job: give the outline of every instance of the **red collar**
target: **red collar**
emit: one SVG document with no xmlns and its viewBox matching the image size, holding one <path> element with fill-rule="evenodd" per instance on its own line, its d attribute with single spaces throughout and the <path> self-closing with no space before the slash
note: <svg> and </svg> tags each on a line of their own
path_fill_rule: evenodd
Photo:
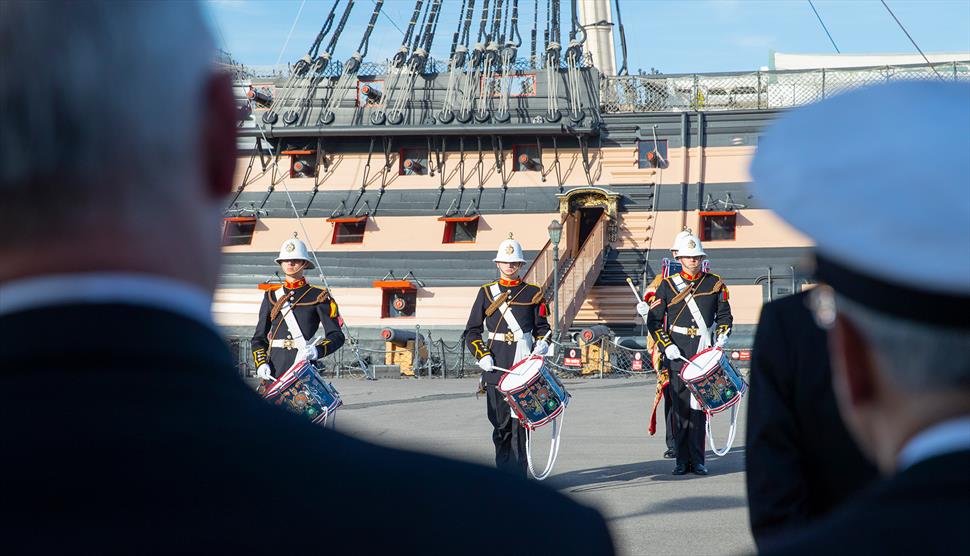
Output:
<svg viewBox="0 0 970 556">
<path fill-rule="evenodd" d="M 306 278 L 293 282 L 286 281 L 283 286 L 287 289 L 299 289 L 307 284 Z"/>
<path fill-rule="evenodd" d="M 694 275 L 687 274 L 683 269 L 680 273 L 680 274 L 682 278 L 688 281 L 693 281 L 698 279 L 702 277 L 703 273 L 703 271 L 698 272 L 698 274 Z"/>
<path fill-rule="evenodd" d="M 499 285 L 505 287 L 510 287 L 520 285 L 521 281 L 517 279 L 511 280 L 500 279 L 499 281 Z"/>
</svg>

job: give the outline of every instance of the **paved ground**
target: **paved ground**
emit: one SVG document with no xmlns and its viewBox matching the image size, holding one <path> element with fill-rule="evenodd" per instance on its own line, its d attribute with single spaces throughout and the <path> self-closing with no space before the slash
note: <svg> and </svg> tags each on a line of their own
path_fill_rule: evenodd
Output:
<svg viewBox="0 0 970 556">
<path fill-rule="evenodd" d="M 621 555 L 733 554 L 754 552 L 754 545 L 747 526 L 743 460 L 744 423 L 740 421 L 735 448 L 724 458 L 715 458 L 708 450 L 708 466 L 712 474 L 707 477 L 669 475 L 674 463 L 661 457 L 664 450 L 662 428 L 654 438 L 647 435 L 648 404 L 652 399 L 654 379 L 569 380 L 565 383 L 574 397 L 565 416 L 562 447 L 554 473 L 545 483 L 583 503 L 598 508 L 608 521 Z M 385 445 L 408 448 L 486 464 L 493 462 L 490 427 L 485 416 L 485 401 L 472 395 L 478 379 L 440 380 L 419 379 L 370 381 L 342 379 L 333 382 L 347 404 L 338 412 L 337 429 Z M 539 461 L 544 462 L 548 447 L 549 426 L 537 433 Z M 722 443 L 729 425 L 726 414 L 716 419 L 714 432 Z"/>
</svg>

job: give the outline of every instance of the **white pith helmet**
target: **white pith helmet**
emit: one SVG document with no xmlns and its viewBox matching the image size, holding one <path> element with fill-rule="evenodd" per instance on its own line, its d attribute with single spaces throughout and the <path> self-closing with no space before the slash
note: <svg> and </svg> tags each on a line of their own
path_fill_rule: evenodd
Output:
<svg viewBox="0 0 970 556">
<path fill-rule="evenodd" d="M 682 244 L 685 238 L 691 237 L 692 231 L 688 228 L 686 228 L 676 235 L 670 251 L 678 251 L 682 248 Z"/>
<path fill-rule="evenodd" d="M 304 242 L 294 237 L 285 241 L 281 246 L 279 256 L 274 260 L 278 264 L 285 260 L 302 260 L 307 262 L 305 269 L 313 269 L 314 265 L 308 254 L 308 250 Z"/>
<path fill-rule="evenodd" d="M 680 240 L 677 257 L 694 256 L 706 256 L 699 238 L 693 234 L 689 234 Z"/>
<path fill-rule="evenodd" d="M 493 260 L 493 262 L 499 262 L 512 263 L 517 262 L 522 263 L 526 262 L 523 256 L 523 251 L 521 245 L 513 238 L 511 232 L 509 238 L 501 242 L 498 248 L 496 256 Z"/>
</svg>

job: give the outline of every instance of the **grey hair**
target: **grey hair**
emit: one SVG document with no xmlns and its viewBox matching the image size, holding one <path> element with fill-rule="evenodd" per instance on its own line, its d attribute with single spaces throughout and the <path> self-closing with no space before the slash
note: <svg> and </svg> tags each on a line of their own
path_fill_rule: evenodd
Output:
<svg viewBox="0 0 970 556">
<path fill-rule="evenodd" d="M 970 389 L 970 330 L 945 327 L 903 319 L 872 310 L 836 293 L 838 312 L 854 323 L 875 352 L 878 363 L 890 379 L 898 385 L 916 391 L 931 391 L 957 388 Z"/>
<path fill-rule="evenodd" d="M 200 179 L 198 149 L 200 101 L 207 78 L 213 72 L 214 44 L 198 3 L 157 1 L 119 2 L 96 0 L 81 2 L 0 2 L 0 107 L 0 203 L 5 209 L 0 217 L 0 247 L 45 234 L 59 235 L 78 226 L 91 226 L 109 218 L 114 229 L 124 229 L 144 219 L 150 212 L 176 209 L 186 197 L 187 182 Z"/>
</svg>

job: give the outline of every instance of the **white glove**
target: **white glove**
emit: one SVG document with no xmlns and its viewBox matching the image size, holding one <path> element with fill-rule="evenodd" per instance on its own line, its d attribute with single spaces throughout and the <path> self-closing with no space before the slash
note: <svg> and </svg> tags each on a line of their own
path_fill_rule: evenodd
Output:
<svg viewBox="0 0 970 556">
<path fill-rule="evenodd" d="M 297 360 L 308 360 L 312 361 L 317 359 L 319 355 L 318 348 L 314 345 L 307 344 L 307 345 L 300 349 L 297 356 Z"/>
<path fill-rule="evenodd" d="M 549 344 L 544 340 L 540 339 L 535 342 L 532 354 L 541 356 L 547 354 L 549 350 Z"/>
<path fill-rule="evenodd" d="M 646 302 L 639 302 L 636 306 L 636 311 L 642 318 L 646 319 L 648 315 L 650 310 L 650 305 Z"/>
<path fill-rule="evenodd" d="M 677 346 L 673 344 L 665 348 L 664 353 L 667 359 L 672 361 L 677 360 L 682 358 L 681 352 Z"/>
<path fill-rule="evenodd" d="M 493 365 L 494 363 L 492 355 L 487 355 L 478 361 L 478 365 L 484 372 L 488 372 L 492 371 Z"/>
<path fill-rule="evenodd" d="M 264 363 L 257 368 L 256 372 L 256 376 L 261 379 L 268 380 L 274 380 L 271 373 L 271 368 L 268 364 Z"/>
<path fill-rule="evenodd" d="M 715 343 L 715 347 L 719 348 L 723 348 L 726 344 L 728 337 L 728 336 L 723 334 L 718 336 Z"/>
</svg>

